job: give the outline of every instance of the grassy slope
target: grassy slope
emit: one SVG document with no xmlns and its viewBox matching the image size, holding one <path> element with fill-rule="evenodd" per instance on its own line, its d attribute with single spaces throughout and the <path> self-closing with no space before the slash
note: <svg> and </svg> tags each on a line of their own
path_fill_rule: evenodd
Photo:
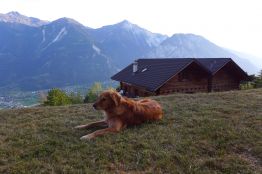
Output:
<svg viewBox="0 0 262 174">
<path fill-rule="evenodd" d="M 150 123 L 127 129 L 116 135 L 107 135 L 90 142 L 81 142 L 79 137 L 91 131 L 84 130 L 80 131 L 74 130 L 73 126 L 102 118 L 102 114 L 93 110 L 90 105 L 79 105 L 63 107 L 50 107 L 0 111 L 0 173 L 116 173 L 123 172 L 138 173 L 142 172 L 147 173 L 262 173 L 262 163 L 262 89 L 244 91 L 204 94 L 194 94 L 188 95 L 180 94 L 155 98 L 163 105 L 165 113 L 163 121 L 155 123 Z"/>
</svg>

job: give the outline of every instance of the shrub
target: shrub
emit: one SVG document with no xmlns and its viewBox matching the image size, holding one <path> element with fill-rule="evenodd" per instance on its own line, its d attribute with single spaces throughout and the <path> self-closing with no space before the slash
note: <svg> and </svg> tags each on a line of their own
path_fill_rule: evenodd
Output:
<svg viewBox="0 0 262 174">
<path fill-rule="evenodd" d="M 256 80 L 255 78 L 254 84 L 255 88 L 262 88 L 262 79 L 257 78 Z"/>
<path fill-rule="evenodd" d="M 262 88 L 262 69 L 259 73 L 259 75 L 255 78 L 254 82 L 255 84 L 255 88 Z"/>
<path fill-rule="evenodd" d="M 250 81 L 241 83 L 240 85 L 240 89 L 247 89 L 258 88 L 262 88 L 262 69 L 257 76 L 255 75 L 250 75 L 249 78 Z"/>
<path fill-rule="evenodd" d="M 65 92 L 57 88 L 53 88 L 55 89 L 52 89 L 48 92 L 47 99 L 44 103 L 44 105 L 55 106 L 67 105 L 72 103 L 69 97 Z"/>
<path fill-rule="evenodd" d="M 97 82 L 95 82 L 88 91 L 85 97 L 84 102 L 85 103 L 89 103 L 94 102 L 102 91 L 103 89 L 101 83 Z"/>
<path fill-rule="evenodd" d="M 76 93 L 72 92 L 71 92 L 69 96 L 69 98 L 72 104 L 79 104 L 83 103 L 83 98 L 79 92 Z"/>
<path fill-rule="evenodd" d="M 254 82 L 245 82 L 240 84 L 240 89 L 243 90 L 249 89 L 253 89 L 255 86 Z"/>
</svg>

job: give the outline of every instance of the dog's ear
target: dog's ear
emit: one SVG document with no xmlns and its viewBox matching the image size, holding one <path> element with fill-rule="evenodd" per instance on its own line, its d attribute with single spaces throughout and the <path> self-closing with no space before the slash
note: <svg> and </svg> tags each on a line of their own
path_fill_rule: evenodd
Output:
<svg viewBox="0 0 262 174">
<path fill-rule="evenodd" d="M 111 94 L 110 95 L 116 106 L 119 106 L 121 100 L 121 96 L 116 92 L 111 92 Z"/>
</svg>

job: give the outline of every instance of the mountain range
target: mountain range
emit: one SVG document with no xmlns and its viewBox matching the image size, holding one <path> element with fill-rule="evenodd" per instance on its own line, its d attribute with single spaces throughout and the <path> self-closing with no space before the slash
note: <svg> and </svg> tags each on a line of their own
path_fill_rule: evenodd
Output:
<svg viewBox="0 0 262 174">
<path fill-rule="evenodd" d="M 249 62 L 248 59 L 241 58 L 227 49 L 222 48 L 204 38 L 204 37 L 192 34 L 175 34 L 170 37 L 169 36 L 151 32 L 125 20 L 119 23 L 95 29 L 85 26 L 73 19 L 67 18 L 61 18 L 51 22 L 29 17 L 22 15 L 17 12 L 10 12 L 6 14 L 0 14 L 0 89 L 9 89 L 32 90 L 46 89 L 54 87 L 61 87 L 73 85 L 90 84 L 95 81 L 105 81 L 109 80 L 111 75 L 115 73 L 138 58 L 181 57 L 210 57 L 231 57 L 246 71 L 250 73 L 254 73 L 258 71 L 256 67 Z"/>
</svg>

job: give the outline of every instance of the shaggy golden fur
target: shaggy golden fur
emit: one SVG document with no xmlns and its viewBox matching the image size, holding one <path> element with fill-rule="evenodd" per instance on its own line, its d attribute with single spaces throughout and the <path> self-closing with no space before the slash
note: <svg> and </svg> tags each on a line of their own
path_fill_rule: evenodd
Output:
<svg viewBox="0 0 262 174">
<path fill-rule="evenodd" d="M 74 128 L 79 129 L 90 128 L 98 126 L 107 126 L 107 128 L 99 130 L 84 136 L 80 139 L 92 139 L 98 136 L 103 135 L 107 133 L 116 133 L 128 126 L 137 125 L 144 123 L 146 121 L 160 120 L 163 115 L 162 108 L 158 102 L 154 100 L 150 99 L 143 99 L 137 101 L 123 97 L 114 90 L 107 90 L 101 94 L 97 100 L 94 104 L 93 107 L 98 110 L 103 110 L 105 113 L 105 120 L 100 121 L 83 125 L 77 126 Z"/>
</svg>

